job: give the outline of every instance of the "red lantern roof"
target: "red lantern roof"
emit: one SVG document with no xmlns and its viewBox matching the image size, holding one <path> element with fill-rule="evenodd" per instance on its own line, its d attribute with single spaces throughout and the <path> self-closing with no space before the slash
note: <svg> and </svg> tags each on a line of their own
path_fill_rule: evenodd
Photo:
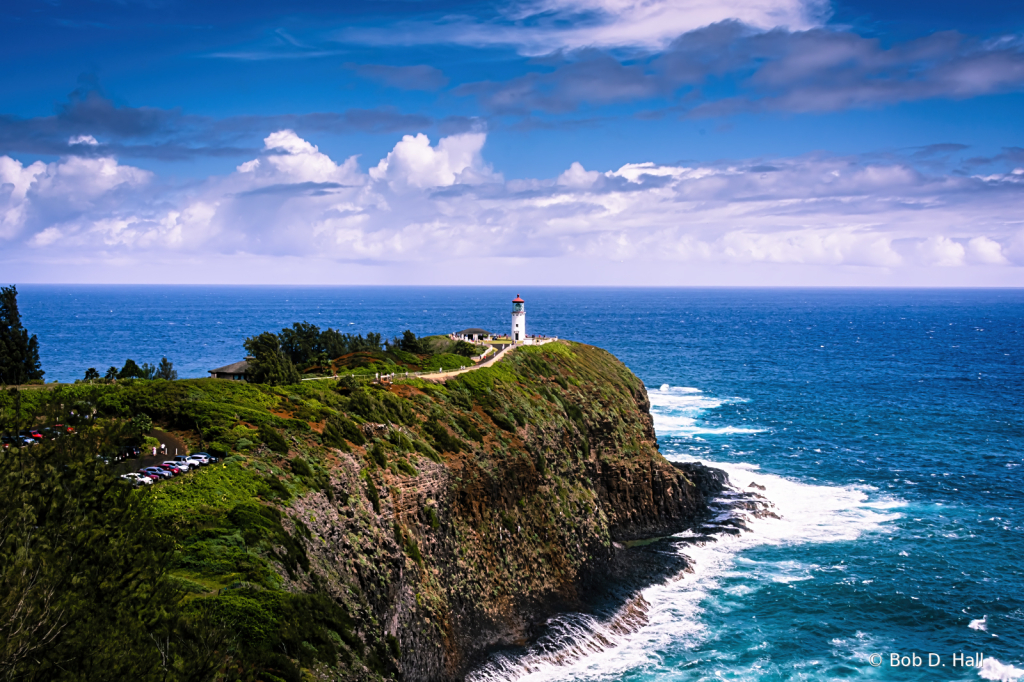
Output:
<svg viewBox="0 0 1024 682">
<path fill-rule="evenodd" d="M 517 297 L 513 300 L 513 303 L 523 303 L 525 302 L 517 293 Z"/>
</svg>

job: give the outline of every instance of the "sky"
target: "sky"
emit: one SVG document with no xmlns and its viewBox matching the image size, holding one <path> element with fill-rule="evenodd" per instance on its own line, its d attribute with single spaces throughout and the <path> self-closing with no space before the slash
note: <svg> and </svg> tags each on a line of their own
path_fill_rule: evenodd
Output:
<svg viewBox="0 0 1024 682">
<path fill-rule="evenodd" d="M 969 4 L 958 0 L 365 0 L 361 2 L 174 0 L 23 0 L 0 7 L 0 12 L 0 212 L 0 283 L 503 284 L 668 286 L 1024 286 L 1024 2 L 1000 0 Z"/>
</svg>

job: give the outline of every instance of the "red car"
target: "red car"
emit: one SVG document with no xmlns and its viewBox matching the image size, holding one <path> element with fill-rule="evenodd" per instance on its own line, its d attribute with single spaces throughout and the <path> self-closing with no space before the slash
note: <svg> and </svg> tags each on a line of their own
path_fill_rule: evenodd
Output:
<svg viewBox="0 0 1024 682">
<path fill-rule="evenodd" d="M 181 474 L 183 472 L 178 467 L 168 464 L 159 464 L 157 466 L 171 472 L 172 474 L 177 475 Z"/>
</svg>

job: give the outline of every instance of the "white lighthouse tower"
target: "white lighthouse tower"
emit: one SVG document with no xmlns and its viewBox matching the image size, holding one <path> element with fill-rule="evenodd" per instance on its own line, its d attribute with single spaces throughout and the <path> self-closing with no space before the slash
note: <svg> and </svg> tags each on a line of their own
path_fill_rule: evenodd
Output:
<svg viewBox="0 0 1024 682">
<path fill-rule="evenodd" d="M 515 344 L 526 340 L 526 317 L 524 304 L 524 300 L 518 295 L 513 301 L 511 339 Z"/>
</svg>

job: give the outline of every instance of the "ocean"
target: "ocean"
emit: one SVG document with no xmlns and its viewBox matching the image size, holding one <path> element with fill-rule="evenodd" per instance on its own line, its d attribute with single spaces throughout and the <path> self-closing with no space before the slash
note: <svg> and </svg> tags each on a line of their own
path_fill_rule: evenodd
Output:
<svg viewBox="0 0 1024 682">
<path fill-rule="evenodd" d="M 73 381 L 89 367 L 121 366 L 129 356 L 140 364 L 169 357 L 182 377 L 204 376 L 207 370 L 242 359 L 244 337 L 304 320 L 354 333 L 445 333 L 469 326 L 505 332 L 516 293 L 526 300 L 527 330 L 602 346 L 622 359 L 648 386 L 661 452 L 671 460 L 699 460 L 726 470 L 737 487 L 760 484 L 781 518 L 754 519 L 751 532 L 685 550 L 695 569 L 681 579 L 646 589 L 650 623 L 632 633 L 601 632 L 602 624 L 586 616 L 565 616 L 552 625 L 575 655 L 551 657 L 537 651 L 496 659 L 473 674 L 476 679 L 649 681 L 658 680 L 1013 680 L 1024 676 L 1024 298 L 1023 290 L 858 290 L 403 287 L 399 288 L 23 286 L 18 289 L 23 322 L 38 338 L 47 380 Z"/>
</svg>

